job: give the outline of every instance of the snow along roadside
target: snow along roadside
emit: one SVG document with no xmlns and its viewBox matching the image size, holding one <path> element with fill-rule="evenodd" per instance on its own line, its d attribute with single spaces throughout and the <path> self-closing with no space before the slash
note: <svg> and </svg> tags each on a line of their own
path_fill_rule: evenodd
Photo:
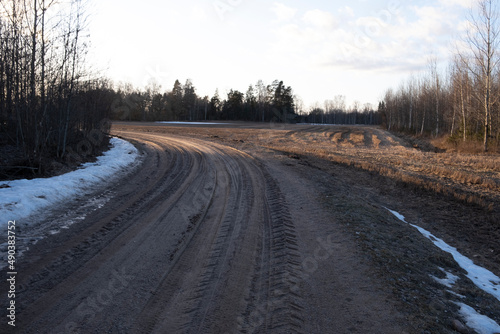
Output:
<svg viewBox="0 0 500 334">
<path fill-rule="evenodd" d="M 111 181 L 113 178 L 138 161 L 139 154 L 137 149 L 129 142 L 116 138 L 111 138 L 111 149 L 98 158 L 96 162 L 83 164 L 78 170 L 62 175 L 50 178 L 27 180 L 18 180 L 1 182 L 0 197 L 0 228 L 4 229 L 9 221 L 19 221 L 28 217 L 38 211 L 63 202 L 75 197 L 91 192 L 95 186 Z M 29 224 L 29 220 L 22 222 Z"/>
<path fill-rule="evenodd" d="M 426 230 L 416 225 L 406 222 L 405 217 L 397 212 L 386 208 L 389 211 L 400 220 L 418 229 L 420 233 L 429 239 L 438 247 L 442 250 L 451 254 L 457 263 L 467 272 L 467 276 L 477 287 L 490 294 L 500 301 L 500 278 L 490 271 L 477 265 L 470 259 L 458 252 L 457 249 L 449 245 L 442 240 L 436 237 Z"/>
<path fill-rule="evenodd" d="M 464 269 L 467 273 L 467 277 L 479 288 L 495 297 L 500 301 L 500 278 L 490 271 L 473 263 L 473 261 L 459 253 L 457 249 L 449 245 L 442 240 L 436 237 L 428 231 L 416 225 L 407 222 L 404 216 L 395 211 L 385 208 L 401 221 L 414 227 L 419 230 L 419 232 L 430 240 L 438 247 L 442 250 L 451 254 L 460 267 Z M 500 326 L 495 321 L 488 317 L 479 313 L 473 308 L 463 303 L 456 303 L 460 308 L 460 314 L 465 320 L 467 325 L 479 334 L 492 334 L 500 332 Z M 444 279 L 438 279 L 432 276 L 437 281 L 443 285 L 450 288 L 455 284 L 458 279 L 455 275 L 445 272 L 448 278 Z"/>
</svg>

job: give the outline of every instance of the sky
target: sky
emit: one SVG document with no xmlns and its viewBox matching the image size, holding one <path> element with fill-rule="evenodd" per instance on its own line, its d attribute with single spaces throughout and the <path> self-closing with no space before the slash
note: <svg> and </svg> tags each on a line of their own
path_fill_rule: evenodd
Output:
<svg viewBox="0 0 500 334">
<path fill-rule="evenodd" d="M 99 71 L 117 83 L 130 83 L 140 89 L 154 81 L 162 86 L 162 91 L 171 90 L 176 79 L 184 84 L 188 78 L 192 81 L 199 96 L 213 96 L 217 88 L 223 98 L 231 88 L 246 92 L 249 86 L 262 80 L 266 85 L 280 79 L 301 98 L 306 109 L 317 104 L 321 106 L 338 95 L 344 95 L 349 105 L 356 101 L 362 104 L 371 103 L 376 107 L 388 88 L 396 88 L 405 78 L 427 72 L 430 57 L 435 57 L 444 69 L 451 56 L 454 42 L 464 31 L 467 10 L 474 0 L 355 0 L 348 1 L 328 0 L 280 0 L 276 1 L 252 0 L 91 0 L 88 10 L 91 47 L 89 59 Z"/>
</svg>

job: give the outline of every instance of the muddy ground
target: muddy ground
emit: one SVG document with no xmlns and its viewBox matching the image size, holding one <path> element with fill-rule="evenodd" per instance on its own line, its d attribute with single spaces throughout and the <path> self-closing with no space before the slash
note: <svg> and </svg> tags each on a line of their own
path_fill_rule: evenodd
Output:
<svg viewBox="0 0 500 334">
<path fill-rule="evenodd" d="M 500 233 L 491 204 L 497 205 L 494 185 L 484 188 L 489 205 L 467 204 L 453 196 L 414 186 L 355 163 L 369 159 L 371 163 L 393 161 L 395 151 L 402 157 L 416 157 L 416 163 L 406 162 L 413 169 L 422 164 L 420 148 L 375 127 L 322 127 L 243 123 L 200 126 L 118 123 L 113 126 L 113 133 L 131 141 L 141 150 L 144 161 L 141 166 L 117 183 L 103 186 L 91 198 L 82 198 L 34 218 L 34 226 L 22 228 L 27 249 L 19 262 L 18 324 L 15 331 L 30 333 L 453 333 L 473 331 L 457 326 L 462 320 L 455 302 L 463 302 L 500 323 L 500 302 L 473 285 L 449 254 L 442 252 L 414 228 L 396 219 L 386 208 L 398 211 L 410 222 L 428 230 L 495 274 L 500 275 Z M 496 157 L 488 157 L 479 173 L 497 182 Z M 431 277 L 444 278 L 443 269 L 460 277 L 454 288 L 446 288 Z M 67 229 L 51 234 L 48 227 L 83 216 Z M 425 152 L 425 158 L 449 164 L 452 160 L 432 152 Z M 89 211 L 87 203 L 103 199 L 99 209 Z M 466 190 L 473 194 L 479 188 L 476 181 Z M 352 164 L 331 157 L 348 156 Z M 470 173 L 470 159 L 463 167 L 464 173 Z M 0 291 L 7 291 L 4 282 Z"/>
</svg>

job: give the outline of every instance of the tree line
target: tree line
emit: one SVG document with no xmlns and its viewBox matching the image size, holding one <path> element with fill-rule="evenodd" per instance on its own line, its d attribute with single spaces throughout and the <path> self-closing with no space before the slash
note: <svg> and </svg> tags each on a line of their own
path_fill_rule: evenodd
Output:
<svg viewBox="0 0 500 334">
<path fill-rule="evenodd" d="M 363 106 L 359 103 L 355 103 L 351 108 L 347 108 L 344 96 L 336 96 L 334 100 L 325 100 L 324 107 L 314 106 L 308 111 L 304 111 L 303 101 L 295 94 L 290 86 L 285 85 L 283 81 L 276 80 L 267 86 L 261 79 L 254 85 L 250 85 L 245 93 L 231 88 L 224 99 L 217 89 L 212 97 L 206 96 L 202 97 L 198 96 L 192 81 L 188 80 L 183 84 L 176 80 L 171 91 L 161 92 L 161 86 L 153 81 L 144 89 L 135 89 L 129 84 L 121 84 L 116 91 L 117 98 L 113 104 L 112 119 L 134 121 L 213 121 L 217 120 L 292 123 L 305 122 L 309 123 L 350 124 L 380 124 L 380 116 L 369 103 Z"/>
<path fill-rule="evenodd" d="M 43 172 L 44 160 L 56 158 L 62 160 L 90 154 L 93 145 L 98 146 L 105 143 L 106 134 L 109 130 L 109 122 L 104 121 L 109 115 L 112 99 L 110 83 L 106 80 L 93 78 L 86 68 L 85 57 L 87 50 L 87 38 L 84 33 L 86 21 L 84 2 L 75 0 L 67 2 L 60 2 L 53 0 L 1 0 L 0 5 L 0 140 L 3 145 L 14 145 L 22 152 L 26 165 L 39 173 Z"/>
<path fill-rule="evenodd" d="M 481 0 L 476 8 L 470 12 L 468 33 L 458 44 L 446 74 L 439 72 L 436 59 L 430 59 L 427 73 L 417 77 L 413 76 L 401 84 L 397 90 L 391 89 L 387 90 L 384 98 L 379 105 L 379 110 L 383 116 L 383 121 L 389 130 L 404 131 L 421 135 L 425 134 L 435 136 L 448 135 L 452 142 L 480 141 L 485 152 L 489 150 L 491 143 L 500 144 L 500 74 L 498 50 L 500 39 L 499 13 L 493 0 Z"/>
<path fill-rule="evenodd" d="M 281 81 L 275 80 L 271 85 L 265 85 L 262 80 L 255 85 L 250 85 L 245 93 L 232 89 L 227 93 L 227 97 L 223 99 L 217 90 L 211 98 L 207 96 L 202 97 L 198 96 L 192 81 L 188 79 L 184 85 L 177 79 L 171 91 L 161 92 L 161 86 L 154 82 L 150 83 L 144 90 L 135 89 L 129 84 L 121 85 L 116 91 L 118 98 L 113 105 L 113 118 L 118 120 L 143 121 L 192 121 L 209 120 L 270 121 L 283 122 L 293 120 L 297 114 L 297 110 L 292 88 Z"/>
<path fill-rule="evenodd" d="M 332 124 L 355 125 L 381 125 L 381 118 L 379 112 L 375 110 L 371 104 L 367 103 L 363 105 L 356 100 L 351 107 L 347 107 L 346 101 L 346 97 L 342 95 L 336 95 L 333 100 L 326 100 L 321 108 L 317 103 L 308 114 L 304 115 L 303 121 L 307 123 L 322 124 Z"/>
</svg>

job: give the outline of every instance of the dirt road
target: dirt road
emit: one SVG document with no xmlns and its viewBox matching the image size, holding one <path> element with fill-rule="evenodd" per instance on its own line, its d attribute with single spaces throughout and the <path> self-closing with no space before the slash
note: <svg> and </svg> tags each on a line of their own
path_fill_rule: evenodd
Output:
<svg viewBox="0 0 500 334">
<path fill-rule="evenodd" d="M 86 214 L 77 224 L 32 244 L 19 263 L 16 331 L 27 333 L 420 333 L 419 322 L 426 321 L 404 310 L 384 277 L 375 269 L 376 264 L 358 240 L 359 232 L 354 233 L 345 223 L 345 214 L 357 206 L 362 213 L 372 209 L 376 214 L 352 216 L 353 224 L 358 220 L 394 222 L 378 200 L 368 203 L 364 191 L 357 189 L 349 175 L 341 182 L 331 173 L 326 173 L 308 163 L 262 149 L 239 149 L 216 142 L 173 134 L 147 132 L 137 126 L 123 126 L 116 129 L 115 134 L 132 141 L 142 152 L 145 160 L 140 167 L 120 182 L 99 191 L 108 197 L 99 209 Z M 68 206 L 52 213 L 45 221 L 56 220 L 64 213 L 68 214 Z M 341 215 L 332 214 L 331 199 L 335 198 L 336 211 L 343 210 Z M 358 204 L 349 199 L 351 191 L 357 192 Z M 407 235 L 414 235 L 410 227 L 400 227 Z M 429 247 L 422 238 L 419 250 Z M 0 285 L 1 291 L 7 291 L 5 282 Z"/>
</svg>

